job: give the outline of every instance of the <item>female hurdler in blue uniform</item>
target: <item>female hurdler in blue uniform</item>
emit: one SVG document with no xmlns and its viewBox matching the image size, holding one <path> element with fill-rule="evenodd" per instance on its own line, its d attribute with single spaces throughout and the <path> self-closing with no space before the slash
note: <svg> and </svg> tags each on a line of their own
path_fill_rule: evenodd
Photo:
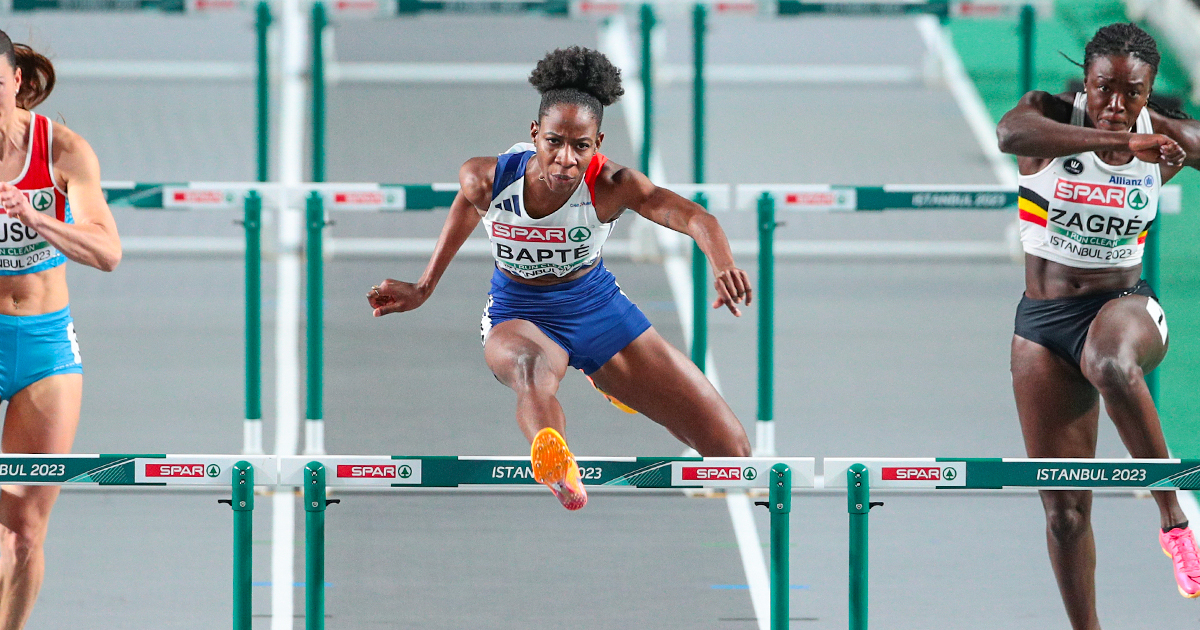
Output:
<svg viewBox="0 0 1200 630">
<path fill-rule="evenodd" d="M 116 227 L 101 190 L 98 160 L 86 140 L 30 110 L 47 97 L 55 84 L 52 63 L 26 46 L 14 44 L 0 31 L 0 304 L 0 399 L 8 401 L 0 447 L 6 453 L 69 453 L 79 420 L 82 391 L 82 364 L 69 307 L 65 263 L 67 259 L 106 271 L 114 269 L 122 257 Z M 43 543 L 51 510 L 60 489 L 56 486 L 4 486 L 0 495 L 0 629 L 21 629 L 33 608 L 44 574 Z"/>
<path fill-rule="evenodd" d="M 750 303 L 751 289 L 747 274 L 735 266 L 726 237 L 715 219 L 698 205 L 653 184 L 645 175 L 614 163 L 598 152 L 604 137 L 601 128 L 603 109 L 621 97 L 620 71 L 597 51 L 576 47 L 551 51 L 537 66 L 529 79 L 542 95 L 537 119 L 531 126 L 532 145 L 519 145 L 500 157 L 472 158 L 460 169 L 460 189 L 430 261 L 417 284 L 386 279 L 366 296 L 376 316 L 415 309 L 427 300 L 456 252 L 482 219 L 491 240 L 496 266 L 482 324 L 485 360 L 498 379 L 517 393 L 517 422 L 530 442 L 534 477 L 549 487 L 567 509 L 582 508 L 587 499 L 577 466 L 562 436 L 566 418 L 555 394 L 568 366 L 582 369 L 601 390 L 652 419 L 704 456 L 749 456 L 750 445 L 742 425 L 703 374 L 682 353 L 665 341 L 621 291 L 599 255 L 612 225 L 625 209 L 694 238 L 711 262 L 718 296 L 713 308 L 723 306 L 739 316 L 738 303 Z"/>
</svg>

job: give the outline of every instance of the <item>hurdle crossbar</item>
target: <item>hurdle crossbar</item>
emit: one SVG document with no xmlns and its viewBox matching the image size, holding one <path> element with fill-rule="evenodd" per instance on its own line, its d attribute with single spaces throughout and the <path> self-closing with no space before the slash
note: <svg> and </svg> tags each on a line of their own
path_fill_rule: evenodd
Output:
<svg viewBox="0 0 1200 630">
<path fill-rule="evenodd" d="M 849 516 L 849 602 L 850 630 L 868 630 L 869 515 L 871 508 L 884 505 L 870 500 L 870 489 L 897 490 L 987 490 L 1030 488 L 1042 490 L 1126 490 L 1133 489 L 1166 490 L 1200 490 L 1200 460 L 1158 459 L 1040 459 L 1018 458 L 824 458 L 823 465 L 826 487 L 845 487 L 847 491 L 847 508 Z"/>
<path fill-rule="evenodd" d="M 275 485 L 278 481 L 278 463 L 274 457 L 249 457 L 229 455 L 111 454 L 78 454 L 44 455 L 0 454 L 0 485 L 131 486 L 168 489 L 182 487 L 225 487 L 231 489 L 231 499 L 218 501 L 229 504 L 233 512 L 233 613 L 232 626 L 234 630 L 250 630 L 252 619 L 251 605 L 252 545 L 254 491 L 255 485 Z"/>
<path fill-rule="evenodd" d="M 454 456 L 432 457 L 373 457 L 349 456 L 341 457 L 278 457 L 280 485 L 303 486 L 306 515 L 306 624 L 306 630 L 324 630 L 325 592 L 315 585 L 324 584 L 325 515 L 328 487 L 427 488 L 458 488 L 474 486 L 524 486 L 536 484 L 528 457 L 476 457 Z M 614 457 L 577 459 L 583 483 L 590 488 L 683 489 L 687 488 L 768 489 L 769 501 L 759 502 L 771 512 L 771 630 L 787 630 L 789 622 L 789 520 L 792 488 L 813 488 L 815 459 L 809 458 Z"/>
</svg>

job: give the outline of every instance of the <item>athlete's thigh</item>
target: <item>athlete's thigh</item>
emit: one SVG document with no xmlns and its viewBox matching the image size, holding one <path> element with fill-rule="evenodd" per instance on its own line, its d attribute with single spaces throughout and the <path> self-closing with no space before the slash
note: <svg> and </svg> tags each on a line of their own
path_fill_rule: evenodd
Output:
<svg viewBox="0 0 1200 630">
<path fill-rule="evenodd" d="M 1108 360 L 1129 361 L 1141 367 L 1144 373 L 1148 373 L 1160 363 L 1166 354 L 1167 346 L 1165 316 L 1156 303 L 1150 304 L 1150 298 L 1140 295 L 1130 295 L 1107 302 L 1098 313 L 1089 328 L 1081 359 L 1086 373 L 1100 361 Z M 1156 322 L 1155 317 L 1162 318 L 1162 322 Z M 1151 307 L 1155 311 L 1152 316 Z"/>
<path fill-rule="evenodd" d="M 35 382 L 13 396 L 8 405 L 0 445 L 5 453 L 70 453 L 79 421 L 82 390 L 82 375 L 77 373 L 50 376 Z M 4 486 L 0 506 L 0 523 L 12 531 L 26 532 L 28 524 L 33 523 L 36 528 L 41 528 L 59 492 L 58 486 Z"/>
<path fill-rule="evenodd" d="M 1074 366 L 1042 345 L 1014 335 L 1012 343 L 1011 366 L 1012 380 L 1018 415 L 1028 457 L 1091 457 L 1095 455 L 1098 430 L 1099 397 L 1097 391 Z"/>
<path fill-rule="evenodd" d="M 506 386 L 513 387 L 533 379 L 537 384 L 550 385 L 545 379 L 552 379 L 554 387 L 564 377 L 569 361 L 568 353 L 534 324 L 526 320 L 515 319 L 505 321 L 491 327 L 484 348 L 485 360 L 495 376 Z"/>
<path fill-rule="evenodd" d="M 744 429 L 727 404 L 700 370 L 681 352 L 668 343 L 652 326 L 591 375 L 601 389 L 678 435 L 683 436 L 703 454 L 748 455 L 739 451 L 748 446 Z"/>
</svg>

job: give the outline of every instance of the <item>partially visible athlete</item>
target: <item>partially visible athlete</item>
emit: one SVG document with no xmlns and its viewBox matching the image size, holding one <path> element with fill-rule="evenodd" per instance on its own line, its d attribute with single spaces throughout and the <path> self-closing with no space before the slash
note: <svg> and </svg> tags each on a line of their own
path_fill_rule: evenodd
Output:
<svg viewBox="0 0 1200 630">
<path fill-rule="evenodd" d="M 1100 398 L 1131 455 L 1137 458 L 1169 458 L 1159 416 L 1143 377 L 1161 362 L 1169 344 L 1165 315 L 1152 288 L 1141 277 L 1144 241 L 1157 216 L 1161 186 L 1187 166 L 1200 168 L 1200 123 L 1157 107 L 1150 99 L 1160 57 L 1154 40 L 1134 24 L 1114 24 L 1101 28 L 1087 45 L 1083 64 L 1085 92 L 1054 95 L 1030 91 L 998 124 L 1000 150 L 1019 156 L 1021 237 L 1026 255 L 1026 289 L 1017 310 L 1011 368 L 1018 412 L 1029 457 L 1086 458 L 1096 454 Z M 1073 629 L 1095 630 L 1100 627 L 1095 607 L 1095 546 L 1090 521 L 1091 491 L 1042 491 L 1050 558 Z M 1173 491 L 1156 491 L 1162 549 L 1172 558 L 1179 591 L 1186 597 L 1200 596 L 1200 564 L 1193 535 Z"/>
<path fill-rule="evenodd" d="M 661 225 L 693 237 L 711 262 L 718 296 L 713 305 L 740 314 L 737 304 L 751 302 L 751 285 L 745 272 L 735 266 L 726 237 L 716 220 L 700 206 L 654 184 L 644 175 L 600 155 L 602 110 L 623 95 L 619 70 L 595 50 L 574 47 L 552 51 L 538 63 L 529 80 L 542 95 L 537 118 L 531 125 L 532 144 L 520 144 L 501 156 L 469 159 L 460 170 L 461 191 L 454 202 L 430 262 L 417 284 L 386 279 L 366 296 L 376 316 L 416 309 L 428 299 L 456 252 L 482 219 L 491 241 L 496 267 L 482 321 L 485 360 L 499 381 L 516 391 L 518 424 L 530 442 L 534 477 L 549 487 L 568 510 L 582 508 L 587 498 L 578 468 L 563 436 L 566 419 L 555 393 L 569 366 L 582 370 L 604 394 L 647 416 L 704 456 L 750 456 L 750 445 L 741 423 L 698 368 L 660 336 L 640 310 L 623 293 L 601 259 L 601 249 L 616 220 L 627 208 Z"/>
<path fill-rule="evenodd" d="M 0 32 L 0 341 L 0 399 L 8 401 L 0 444 L 4 453 L 69 453 L 79 420 L 83 380 L 81 358 L 69 306 L 65 264 L 67 259 L 106 271 L 114 270 L 122 257 L 117 229 L 101 190 L 99 161 L 83 137 L 31 111 L 50 94 L 56 78 L 50 61 Z M 57 486 L 4 486 L 0 491 L 0 630 L 16 630 L 24 626 L 38 595 L 44 573 L 43 545 L 50 513 L 59 491 Z"/>
</svg>

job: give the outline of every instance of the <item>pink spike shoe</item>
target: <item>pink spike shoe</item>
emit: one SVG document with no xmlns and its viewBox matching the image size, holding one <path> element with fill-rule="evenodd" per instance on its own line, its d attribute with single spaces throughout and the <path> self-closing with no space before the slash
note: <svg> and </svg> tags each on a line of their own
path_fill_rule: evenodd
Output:
<svg viewBox="0 0 1200 630">
<path fill-rule="evenodd" d="M 1179 592 L 1185 598 L 1195 598 L 1200 596 L 1200 561 L 1193 533 L 1190 528 L 1177 528 L 1166 532 L 1160 532 L 1160 543 L 1165 554 L 1172 558 L 1175 576 Z"/>
<path fill-rule="evenodd" d="M 531 467 L 535 480 L 548 486 L 564 507 L 569 510 L 579 510 L 587 504 L 587 494 L 575 459 L 568 449 L 565 439 L 554 429 L 548 427 L 540 430 L 531 445 Z"/>
</svg>

